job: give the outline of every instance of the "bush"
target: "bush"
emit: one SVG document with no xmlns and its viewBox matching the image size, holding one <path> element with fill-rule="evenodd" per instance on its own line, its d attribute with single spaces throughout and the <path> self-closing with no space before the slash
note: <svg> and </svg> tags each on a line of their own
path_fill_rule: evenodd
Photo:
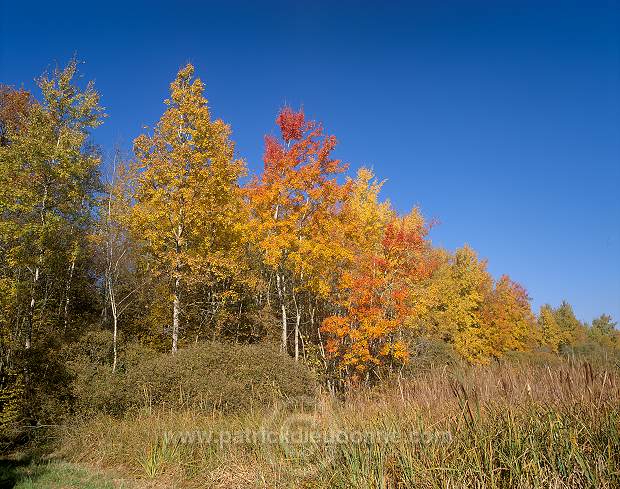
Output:
<svg viewBox="0 0 620 489">
<path fill-rule="evenodd" d="M 84 356 L 75 358 L 70 364 L 74 373 L 73 390 L 76 397 L 76 412 L 88 415 L 99 412 L 116 415 L 141 408 L 163 407 L 176 409 L 197 408 L 210 411 L 215 409 L 228 412 L 268 405 L 279 399 L 300 403 L 315 393 L 315 379 L 306 367 L 279 353 L 275 347 L 263 344 L 247 345 L 220 343 L 199 343 L 174 354 L 156 352 L 137 345 L 130 345 L 122 352 L 117 372 L 112 373 L 110 365 L 94 363 Z"/>
<path fill-rule="evenodd" d="M 420 372 L 428 371 L 438 367 L 442 367 L 448 365 L 452 366 L 462 364 L 461 358 L 452 345 L 444 341 L 419 337 L 415 339 L 410 346 L 410 358 L 403 368 L 403 375 L 410 376 Z"/>
<path fill-rule="evenodd" d="M 68 361 L 86 361 L 93 364 L 100 365 L 111 365 L 113 358 L 113 337 L 112 332 L 103 330 L 91 330 L 86 332 L 76 341 L 65 346 L 63 354 Z"/>
<path fill-rule="evenodd" d="M 522 366 L 522 367 L 529 366 L 537 367 L 546 366 L 556 367 L 565 364 L 565 361 L 562 357 L 548 349 L 541 348 L 536 350 L 523 352 L 517 351 L 509 351 L 501 358 L 500 363 L 504 363 Z"/>
<path fill-rule="evenodd" d="M 73 401 L 73 397 L 70 386 L 72 377 L 64 362 L 64 358 L 55 342 L 46 339 L 27 350 L 21 349 L 13 352 L 10 364 L 5 364 L 0 372 L 0 445 L 4 448 L 17 444 L 27 442 L 37 437 L 41 428 L 62 423 L 66 418 Z"/>
<path fill-rule="evenodd" d="M 583 361 L 587 361 L 595 365 L 611 368 L 620 368 L 620 350 L 593 340 L 589 340 L 572 347 L 564 347 L 561 353 L 568 358 L 574 358 Z"/>
</svg>

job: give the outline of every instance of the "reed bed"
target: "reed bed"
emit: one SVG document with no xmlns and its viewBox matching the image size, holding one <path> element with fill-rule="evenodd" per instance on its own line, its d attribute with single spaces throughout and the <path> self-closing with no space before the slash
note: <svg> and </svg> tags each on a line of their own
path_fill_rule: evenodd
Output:
<svg viewBox="0 0 620 489">
<path fill-rule="evenodd" d="M 140 486 L 239 488 L 245 487 L 372 488 L 443 488 L 620 487 L 620 378 L 616 368 L 595 368 L 588 363 L 566 363 L 556 367 L 501 365 L 473 368 L 439 368 L 370 389 L 356 389 L 339 399 L 320 392 L 312 404 L 291 406 L 284 403 L 235 415 L 222 415 L 216 412 L 144 410 L 118 418 L 99 416 L 64 429 L 58 455 L 72 461 L 120 471 Z M 265 433 L 274 435 L 265 440 Z"/>
</svg>

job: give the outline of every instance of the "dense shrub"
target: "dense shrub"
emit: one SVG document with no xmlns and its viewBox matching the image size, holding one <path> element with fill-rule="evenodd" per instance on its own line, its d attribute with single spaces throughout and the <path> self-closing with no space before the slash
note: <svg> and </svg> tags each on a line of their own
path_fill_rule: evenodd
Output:
<svg viewBox="0 0 620 489">
<path fill-rule="evenodd" d="M 593 364 L 603 366 L 620 368 L 620 351 L 619 349 L 591 339 L 590 339 L 571 348 L 566 347 L 562 351 L 563 356 L 583 361 L 586 360 Z"/>
<path fill-rule="evenodd" d="M 506 352 L 505 356 L 499 362 L 509 364 L 525 367 L 531 366 L 535 367 L 546 366 L 557 367 L 565 364 L 565 359 L 548 349 L 541 348 L 536 350 L 520 352 L 521 351 L 512 351 Z"/>
<path fill-rule="evenodd" d="M 403 368 L 403 375 L 408 376 L 449 365 L 453 366 L 462 363 L 463 361 L 452 345 L 443 341 L 420 337 L 412 341 L 409 350 L 410 353 L 409 360 Z"/>
<path fill-rule="evenodd" d="M 168 353 L 159 353 L 137 345 L 130 345 L 122 352 L 117 372 L 112 373 L 109 365 L 93 363 L 91 358 L 76 357 L 70 363 L 75 376 L 73 383 L 73 391 L 76 397 L 76 412 L 86 414 L 101 412 L 116 415 L 143 407 L 192 408 L 211 410 L 234 411 L 267 405 L 278 399 L 301 403 L 306 398 L 314 395 L 315 381 L 310 371 L 287 356 L 279 353 L 275 347 L 266 344 L 246 345 L 213 342 L 197 344 L 181 350 L 174 356 Z"/>
<path fill-rule="evenodd" d="M 4 448 L 14 444 L 31 440 L 42 427 L 62 423 L 67 417 L 74 399 L 71 389 L 71 373 L 66 367 L 63 356 L 59 351 L 55 342 L 48 340 L 38 343 L 28 350 L 15 350 L 10 362 L 4 365 L 0 373 L 0 446 Z"/>
<path fill-rule="evenodd" d="M 63 353 L 67 361 L 85 361 L 89 363 L 100 365 L 111 364 L 113 359 L 113 337 L 111 331 L 99 330 L 91 330 L 86 332 L 76 341 L 65 346 Z"/>
</svg>

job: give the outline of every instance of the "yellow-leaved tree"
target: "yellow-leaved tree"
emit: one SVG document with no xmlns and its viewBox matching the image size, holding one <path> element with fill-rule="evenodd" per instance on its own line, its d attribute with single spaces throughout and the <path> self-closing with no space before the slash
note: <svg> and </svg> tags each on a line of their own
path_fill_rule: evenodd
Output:
<svg viewBox="0 0 620 489">
<path fill-rule="evenodd" d="M 443 340 L 454 345 L 455 349 L 470 362 L 484 362 L 491 351 L 483 321 L 483 304 L 492 288 L 492 279 L 486 268 L 486 262 L 479 260 L 474 250 L 468 246 L 464 246 L 451 255 L 445 252 L 436 254 L 441 261 L 426 289 L 421 291 L 417 301 L 423 308 L 420 314 L 419 325 L 421 334 Z"/>
<path fill-rule="evenodd" d="M 243 254 L 244 208 L 238 179 L 245 173 L 245 163 L 240 159 L 235 159 L 230 127 L 221 120 L 212 120 L 201 79 L 194 77 L 194 67 L 189 64 L 178 72 L 176 79 L 170 84 L 170 98 L 165 101 L 166 109 L 151 135 L 143 134 L 134 141 L 134 148 L 136 159 L 134 204 L 132 210 L 131 225 L 134 236 L 140 241 L 150 271 L 160 283 L 160 290 L 168 291 L 171 304 L 172 329 L 172 352 L 177 351 L 184 291 L 202 290 L 204 295 L 199 302 L 209 308 L 226 300 L 226 288 L 242 270 Z"/>
<path fill-rule="evenodd" d="M 554 312 L 551 306 L 547 304 L 541 306 L 538 318 L 538 324 L 541 335 L 541 343 L 546 346 L 554 352 L 558 352 L 560 344 L 562 343 L 564 337 L 559 325 L 554 316 Z"/>
<path fill-rule="evenodd" d="M 535 317 L 531 309 L 530 300 L 526 291 L 521 285 L 511 280 L 507 275 L 503 275 L 495 284 L 491 293 L 487 296 L 484 306 L 484 329 L 489 348 L 486 354 L 496 358 L 509 351 L 525 351 L 533 348 L 540 343 L 540 336 Z"/>
</svg>

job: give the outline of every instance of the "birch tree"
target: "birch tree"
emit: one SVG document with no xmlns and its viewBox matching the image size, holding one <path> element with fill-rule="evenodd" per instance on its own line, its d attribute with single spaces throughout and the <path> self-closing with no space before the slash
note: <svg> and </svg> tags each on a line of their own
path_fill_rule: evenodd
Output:
<svg viewBox="0 0 620 489">
<path fill-rule="evenodd" d="M 11 124 L 3 128 L 3 138 L 11 142 L 0 147 L 0 234 L 7 264 L 13 271 L 13 288 L 16 304 L 13 330 L 27 349 L 32 344 L 36 321 L 49 323 L 58 318 L 66 327 L 69 317 L 71 295 L 79 260 L 83 259 L 86 232 L 90 224 L 96 191 L 99 187 L 98 170 L 100 159 L 96 150 L 88 142 L 90 130 L 101 124 L 104 114 L 99 101 L 99 95 L 90 81 L 83 89 L 78 82 L 78 62 L 73 58 L 64 69 L 57 68 L 50 74 L 43 75 L 37 82 L 43 96 L 40 103 L 32 103 L 20 118 L 19 124 Z"/>
<path fill-rule="evenodd" d="M 155 279 L 164 284 L 169 292 L 171 323 L 171 350 L 175 354 L 179 344 L 181 317 L 183 313 L 184 294 L 204 283 L 211 284 L 231 275 L 240 264 L 244 223 L 241 192 L 238 181 L 245 171 L 244 161 L 234 158 L 234 145 L 230 139 L 231 128 L 221 120 L 212 120 L 202 81 L 194 76 L 194 67 L 189 64 L 180 70 L 170 86 L 170 97 L 165 101 L 166 109 L 151 134 L 144 134 L 135 139 L 136 175 L 134 205 L 131 212 L 131 226 L 135 239 L 141 243 L 143 255 Z"/>
</svg>

